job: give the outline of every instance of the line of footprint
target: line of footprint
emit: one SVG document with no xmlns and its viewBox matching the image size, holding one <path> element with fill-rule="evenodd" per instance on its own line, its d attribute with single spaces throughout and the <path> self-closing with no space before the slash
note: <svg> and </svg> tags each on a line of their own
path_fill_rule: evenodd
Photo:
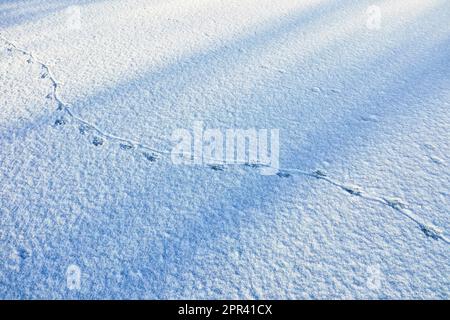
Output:
<svg viewBox="0 0 450 320">
<path fill-rule="evenodd" d="M 150 162 L 154 162 L 163 157 L 170 157 L 170 151 L 159 150 L 146 145 L 139 142 L 110 134 L 103 131 L 93 124 L 79 117 L 72 112 L 67 104 L 59 97 L 58 90 L 60 86 L 48 65 L 35 58 L 33 54 L 25 50 L 20 48 L 0 34 L 0 38 L 6 43 L 8 52 L 16 51 L 27 57 L 27 63 L 37 63 L 42 69 L 40 77 L 43 79 L 49 79 L 52 85 L 52 91 L 45 98 L 54 100 L 57 105 L 57 111 L 63 112 L 72 119 L 79 123 L 79 130 L 80 134 L 85 135 L 92 133 L 91 143 L 95 146 L 100 147 L 107 141 L 115 143 L 123 150 L 136 150 L 142 155 L 144 159 Z M 437 240 L 441 240 L 450 245 L 450 240 L 444 235 L 442 230 L 434 225 L 423 220 L 416 214 L 400 199 L 377 196 L 366 192 L 361 188 L 357 186 L 347 185 L 329 178 L 325 172 L 318 170 L 313 172 L 309 172 L 293 168 L 280 168 L 276 174 L 280 178 L 289 178 L 295 175 L 300 175 L 324 181 L 340 189 L 353 196 L 359 197 L 368 201 L 375 202 L 390 207 L 418 225 L 421 231 L 428 237 Z M 269 168 L 268 164 L 248 163 L 242 162 L 240 165 L 253 169 Z M 222 164 L 209 164 L 208 167 L 215 171 L 224 171 L 232 165 Z M 64 116 L 60 116 L 55 121 L 53 125 L 56 127 L 63 126 L 67 123 Z M 208 163 L 213 163 L 212 159 L 207 159 L 203 158 L 202 160 Z"/>
<path fill-rule="evenodd" d="M 142 143 L 110 134 L 103 131 L 95 125 L 77 116 L 70 110 L 69 105 L 60 98 L 58 91 L 60 86 L 49 66 L 38 59 L 31 53 L 23 49 L 21 49 L 12 42 L 0 34 L 0 39 L 6 43 L 8 52 L 16 51 L 25 56 L 27 63 L 37 63 L 41 68 L 40 78 L 50 80 L 52 87 L 52 91 L 45 98 L 55 101 L 57 105 L 57 111 L 66 113 L 64 114 L 79 123 L 79 133 L 85 135 L 89 133 L 94 133 L 92 136 L 91 143 L 95 146 L 102 146 L 107 141 L 113 142 L 117 143 L 122 150 L 138 150 L 147 161 L 154 162 L 161 156 L 170 155 L 170 152 L 155 149 Z M 54 121 L 53 126 L 56 127 L 67 125 L 67 121 L 65 116 L 61 115 Z"/>
</svg>

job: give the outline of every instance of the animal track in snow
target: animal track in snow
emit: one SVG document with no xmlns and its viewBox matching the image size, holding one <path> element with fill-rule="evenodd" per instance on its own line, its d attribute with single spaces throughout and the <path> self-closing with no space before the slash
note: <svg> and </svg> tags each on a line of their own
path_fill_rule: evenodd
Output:
<svg viewBox="0 0 450 320">
<path fill-rule="evenodd" d="M 54 125 L 55 127 L 60 126 L 62 126 L 66 124 L 66 122 L 64 118 L 59 118 L 55 120 Z"/>
<path fill-rule="evenodd" d="M 85 135 L 89 130 L 90 129 L 86 126 L 82 124 L 82 125 L 79 126 L 79 130 L 80 134 Z"/>
<path fill-rule="evenodd" d="M 133 149 L 133 146 L 128 144 L 122 143 L 119 145 L 122 150 L 129 150 Z"/>
<path fill-rule="evenodd" d="M 82 134 L 86 134 L 89 130 L 97 135 L 91 142 L 98 147 L 106 141 L 122 145 L 134 146 L 142 150 L 146 150 L 148 155 L 155 154 L 170 156 L 170 152 L 156 149 L 138 142 L 134 141 L 105 132 L 93 124 L 76 115 L 70 110 L 69 105 L 62 100 L 59 95 L 59 90 L 60 86 L 49 66 L 35 57 L 32 53 L 20 48 L 0 34 L 0 38 L 7 46 L 6 50 L 10 53 L 15 51 L 27 57 L 27 63 L 37 63 L 41 68 L 40 78 L 50 80 L 52 87 L 52 91 L 45 97 L 48 99 L 54 100 L 57 105 L 56 110 L 63 111 L 73 120 L 79 123 L 79 132 Z M 60 126 L 65 124 L 65 120 L 61 118 L 53 123 L 55 127 Z M 156 161 L 157 157 L 155 156 L 147 156 L 143 153 L 144 157 L 152 162 Z"/>
<path fill-rule="evenodd" d="M 260 168 L 264 166 L 258 163 L 245 163 L 244 166 L 255 169 L 258 168 Z"/>
<path fill-rule="evenodd" d="M 450 240 L 446 237 L 441 229 L 425 221 L 410 209 L 407 206 L 402 200 L 395 198 L 383 197 L 375 195 L 372 195 L 358 186 L 350 186 L 329 178 L 326 173 L 320 170 L 309 172 L 293 168 L 281 168 L 278 170 L 284 174 L 289 173 L 293 175 L 302 175 L 324 181 L 350 194 L 371 202 L 375 202 L 389 207 L 402 214 L 402 215 L 418 225 L 420 229 L 426 236 L 436 240 L 439 239 L 450 245 Z"/>
<path fill-rule="evenodd" d="M 317 87 L 312 87 L 308 90 L 316 94 L 322 94 L 329 95 L 338 94 L 342 92 L 338 89 L 334 88 L 328 89 L 315 86 Z"/>
<path fill-rule="evenodd" d="M 343 190 L 344 190 L 350 194 L 353 195 L 357 196 L 361 196 L 362 195 L 362 191 L 356 186 L 342 186 Z"/>
<path fill-rule="evenodd" d="M 406 207 L 406 206 L 402 201 L 401 199 L 393 198 L 383 198 L 387 205 L 395 209 L 405 209 Z"/>
<path fill-rule="evenodd" d="M 155 162 L 159 156 L 170 156 L 170 151 L 165 151 L 156 149 L 139 142 L 134 141 L 105 132 L 93 124 L 76 115 L 70 110 L 69 105 L 62 100 L 59 95 L 59 84 L 48 65 L 42 62 L 31 53 L 18 47 L 0 34 L 0 39 L 8 45 L 6 49 L 10 54 L 14 51 L 18 52 L 27 57 L 26 63 L 37 63 L 41 68 L 40 78 L 50 80 L 52 87 L 52 92 L 45 97 L 55 101 L 58 111 L 63 111 L 73 120 L 79 124 L 79 133 L 85 135 L 89 132 L 93 134 L 91 143 L 97 147 L 101 146 L 107 141 L 117 144 L 123 150 L 139 150 L 144 158 L 150 162 Z M 407 207 L 401 200 L 371 195 L 357 186 L 351 186 L 343 184 L 328 177 L 327 174 L 319 170 L 309 172 L 298 169 L 290 168 L 280 168 L 276 175 L 281 178 L 288 178 L 294 175 L 302 175 L 324 181 L 350 194 L 372 202 L 376 202 L 389 207 L 399 212 L 404 216 L 418 225 L 420 229 L 426 236 L 436 240 L 439 239 L 450 245 L 450 240 L 443 234 L 442 230 L 431 224 L 424 221 Z M 325 90 L 319 87 L 312 87 L 311 91 L 319 94 L 328 92 L 335 93 L 340 93 L 338 89 Z M 54 127 L 62 126 L 67 123 L 63 116 L 54 121 Z M 216 171 L 224 171 L 225 166 L 221 165 L 213 165 L 209 167 Z M 253 169 L 268 167 L 260 164 L 243 164 Z"/>
<path fill-rule="evenodd" d="M 287 178 L 291 177 L 291 174 L 287 172 L 281 170 L 279 171 L 278 171 L 276 175 L 281 178 Z"/>
<path fill-rule="evenodd" d="M 443 232 L 439 230 L 437 230 L 433 227 L 422 225 L 421 228 L 422 231 L 426 236 L 431 238 L 435 240 L 439 240 L 440 238 L 440 234 Z"/>
<path fill-rule="evenodd" d="M 156 155 L 152 154 L 153 153 L 144 152 L 142 153 L 145 159 L 151 162 L 155 162 L 157 159 Z"/>
<path fill-rule="evenodd" d="M 27 259 L 30 255 L 30 253 L 26 249 L 21 247 L 21 248 L 18 249 L 18 256 L 23 260 Z"/>
</svg>

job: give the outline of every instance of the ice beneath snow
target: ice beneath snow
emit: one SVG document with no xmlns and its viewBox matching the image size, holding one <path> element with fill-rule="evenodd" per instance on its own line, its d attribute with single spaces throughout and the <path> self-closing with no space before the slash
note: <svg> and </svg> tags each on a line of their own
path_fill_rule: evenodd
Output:
<svg viewBox="0 0 450 320">
<path fill-rule="evenodd" d="M 263 299 L 336 298 L 450 298 L 449 232 L 450 228 L 450 6 L 447 0 L 352 1 L 304 0 L 122 0 L 102 1 L 88 0 L 38 1 L 0 1 L 0 298 L 258 298 Z M 175 166 L 170 162 L 171 134 L 177 128 L 191 129 L 195 121 L 201 121 L 209 128 L 276 128 L 280 130 L 280 174 L 264 177 L 252 166 Z M 367 28 L 367 7 L 377 5 L 381 11 L 380 29 Z M 78 288 L 68 286 L 67 269 L 74 264 L 82 274 Z M 70 27 L 67 22 L 75 8 L 80 12 L 81 28 Z"/>
</svg>

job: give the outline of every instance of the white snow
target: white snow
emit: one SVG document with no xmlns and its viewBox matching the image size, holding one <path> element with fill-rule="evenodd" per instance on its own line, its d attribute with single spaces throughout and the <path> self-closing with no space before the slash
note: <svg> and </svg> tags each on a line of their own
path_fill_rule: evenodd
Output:
<svg viewBox="0 0 450 320">
<path fill-rule="evenodd" d="M 31 1 L 0 1 L 0 298 L 185 298 L 309 299 L 313 298 L 448 299 L 450 295 L 450 142 L 450 3 L 446 0 L 349 1 L 311 0 L 73 0 Z M 170 157 L 174 129 L 191 129 L 196 121 L 202 121 L 207 128 L 280 129 L 280 175 L 265 176 L 252 166 L 232 165 L 221 167 L 172 165 Z M 81 272 L 80 287 L 68 286 L 67 269 L 75 265 Z M 370 28 L 367 23 L 371 5 L 381 10 L 380 28 Z M 80 24 L 73 25 L 74 13 L 79 12 Z"/>
</svg>

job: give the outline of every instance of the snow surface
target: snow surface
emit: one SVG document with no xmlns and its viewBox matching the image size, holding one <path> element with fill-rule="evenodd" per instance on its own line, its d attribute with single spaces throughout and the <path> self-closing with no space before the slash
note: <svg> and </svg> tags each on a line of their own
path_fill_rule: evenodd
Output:
<svg viewBox="0 0 450 320">
<path fill-rule="evenodd" d="M 433 298 L 450 298 L 450 72 L 450 3 L 446 0 L 349 1 L 265 0 L 84 0 L 0 1 L 0 298 L 239 298 L 258 299 L 341 298 Z M 209 128 L 276 128 L 280 129 L 281 174 L 266 177 L 250 166 L 228 166 L 216 171 L 207 166 L 175 166 L 170 162 L 171 134 L 176 128 L 191 128 L 198 119 Z M 382 10 L 380 29 L 367 28 L 367 8 L 375 4 Z M 66 270 L 73 264 L 81 270 L 80 287 L 73 290 L 67 284 Z M 67 27 L 68 12 L 75 4 L 80 9 L 81 29 Z"/>
</svg>

